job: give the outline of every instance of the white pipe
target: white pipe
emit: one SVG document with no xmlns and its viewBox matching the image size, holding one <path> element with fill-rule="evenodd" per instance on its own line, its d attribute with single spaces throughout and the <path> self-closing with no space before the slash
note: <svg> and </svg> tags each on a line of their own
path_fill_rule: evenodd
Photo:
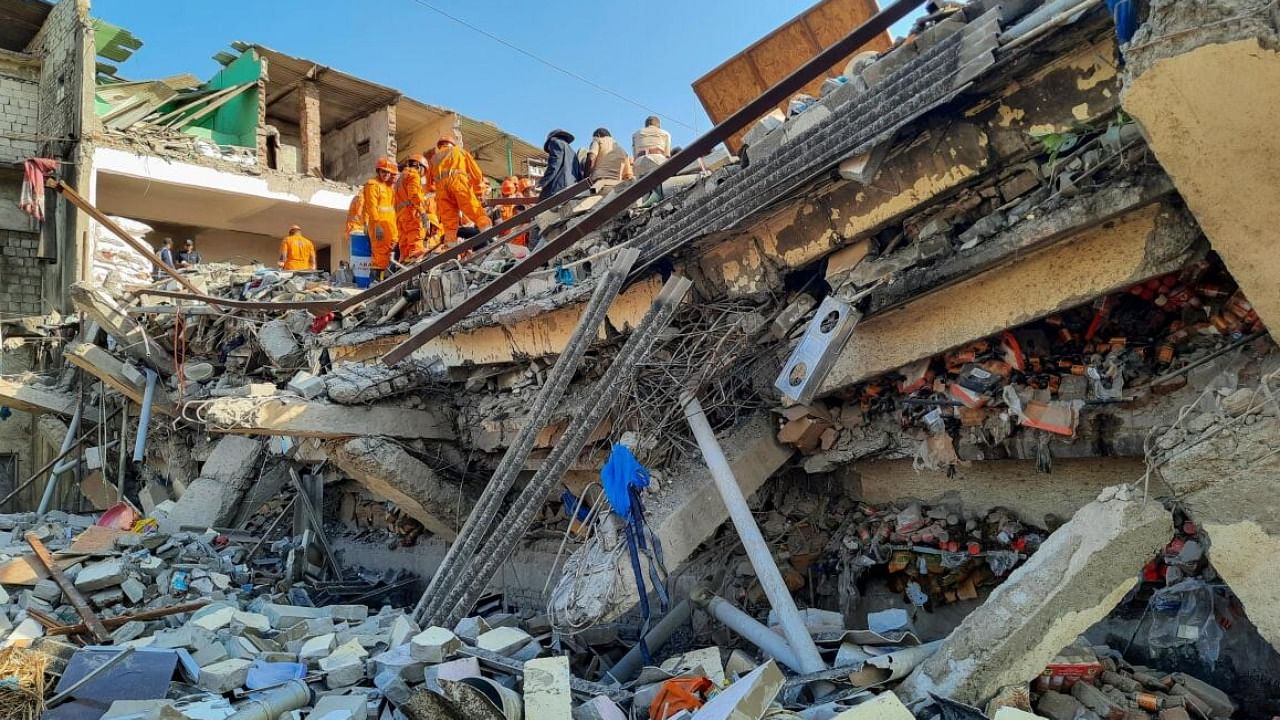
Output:
<svg viewBox="0 0 1280 720">
<path fill-rule="evenodd" d="M 37 515 L 41 516 L 45 514 L 50 504 L 61 473 L 63 469 L 61 465 L 54 467 L 46 483 L 45 489 L 37 509 Z M 81 422 L 82 410 L 81 406 L 78 402 L 60 448 L 60 456 L 68 453 L 76 439 Z"/>
<path fill-rule="evenodd" d="M 758 527 L 726 458 L 716 439 L 699 402 L 690 393 L 683 393 L 681 399 L 687 419 L 722 499 L 729 513 L 757 577 L 773 609 L 778 615 L 787 643 L 793 651 L 803 673 L 817 672 L 827 669 L 808 631 L 778 568 L 774 563 L 772 554 Z"/>
<path fill-rule="evenodd" d="M 225 719 L 227 720 L 272 720 L 293 710 L 301 708 L 311 703 L 312 693 L 305 680 L 292 680 L 277 688 L 264 692 L 258 699 L 246 701 L 236 706 L 236 712 Z"/>
<path fill-rule="evenodd" d="M 153 369 L 146 369 L 147 382 L 141 407 L 139 424 L 134 446 L 133 457 L 133 462 L 142 462 L 145 458 L 145 449 L 149 423 L 151 415 L 155 389 L 158 376 Z"/>
<path fill-rule="evenodd" d="M 787 641 L 765 625 L 724 599 L 704 589 L 699 588 L 691 595 L 692 599 L 723 624 L 763 651 L 767 656 L 796 671 L 803 673 L 799 661 Z"/>
</svg>

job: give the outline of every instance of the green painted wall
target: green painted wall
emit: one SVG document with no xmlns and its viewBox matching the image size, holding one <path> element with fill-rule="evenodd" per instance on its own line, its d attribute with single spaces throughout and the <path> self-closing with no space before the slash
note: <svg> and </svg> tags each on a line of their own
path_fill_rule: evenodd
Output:
<svg viewBox="0 0 1280 720">
<path fill-rule="evenodd" d="M 257 131 L 260 98 L 256 88 L 249 88 L 186 130 L 191 134 L 207 138 L 217 144 L 254 148 L 257 144 Z M 216 90 L 248 82 L 257 82 L 261 73 L 262 64 L 255 51 L 249 49 L 205 84 L 204 88 Z"/>
</svg>

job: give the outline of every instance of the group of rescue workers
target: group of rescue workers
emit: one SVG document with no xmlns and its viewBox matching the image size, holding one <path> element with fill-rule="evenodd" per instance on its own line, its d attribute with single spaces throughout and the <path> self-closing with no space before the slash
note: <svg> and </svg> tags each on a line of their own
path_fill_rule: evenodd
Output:
<svg viewBox="0 0 1280 720">
<path fill-rule="evenodd" d="M 374 281 L 384 279 L 394 260 L 401 265 L 409 265 L 456 243 L 461 232 L 467 237 L 513 217 L 527 206 L 518 202 L 498 204 L 492 218 L 483 203 L 490 187 L 474 156 L 450 137 L 439 138 L 430 159 L 417 152 L 398 164 L 391 158 L 378 158 L 373 175 L 350 202 L 344 234 L 365 233 L 371 246 L 370 273 Z M 543 146 L 548 155 L 548 167 L 537 185 L 528 177 L 506 177 L 499 187 L 503 198 L 529 198 L 528 206 L 536 203 L 539 196 L 548 196 L 587 176 L 597 191 L 650 170 L 672 155 L 670 135 L 661 129 L 658 118 L 652 116 L 632 138 L 635 164 L 604 128 L 598 129 L 581 161 L 571 147 L 573 136 L 563 130 L 552 130 Z M 291 271 L 316 271 L 315 247 L 294 224 L 281 244 L 278 267 Z M 538 240 L 525 232 L 509 242 L 523 247 Z M 340 273 L 350 272 L 346 262 L 341 262 Z"/>
</svg>

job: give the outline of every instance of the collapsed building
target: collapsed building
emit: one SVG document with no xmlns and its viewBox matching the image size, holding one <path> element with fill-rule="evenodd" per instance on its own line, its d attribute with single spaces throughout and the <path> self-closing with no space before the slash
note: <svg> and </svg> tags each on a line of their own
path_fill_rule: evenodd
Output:
<svg viewBox="0 0 1280 720">
<path fill-rule="evenodd" d="M 789 116 L 765 118 L 743 135 L 737 160 L 715 170 L 686 166 L 616 216 L 596 215 L 628 191 L 627 183 L 540 207 L 534 219 L 543 238 L 575 240 L 548 265 L 524 261 L 500 244 L 359 292 L 307 277 L 218 262 L 158 283 L 70 282 L 65 300 L 78 316 L 8 325 L 6 355 L 39 350 L 33 373 L 0 377 L 0 405 L 33 416 L 51 466 L 9 489 L 10 510 L 108 511 L 124 501 L 166 537 L 247 532 L 300 557 L 299 567 L 245 564 L 249 576 L 274 585 L 266 618 L 262 638 L 288 633 L 298 660 L 326 671 L 353 664 L 328 626 L 293 630 L 321 616 L 347 622 L 381 652 L 371 702 L 388 702 L 408 718 L 473 716 L 441 663 L 412 699 L 381 672 L 423 662 L 480 657 L 497 686 L 522 688 L 528 717 L 586 717 L 650 713 L 675 679 L 725 688 L 696 717 L 763 717 L 772 701 L 805 718 L 1032 712 L 1049 718 L 1274 716 L 1278 625 L 1265 561 L 1276 544 L 1272 493 L 1280 436 L 1275 391 L 1280 362 L 1266 324 L 1280 322 L 1270 245 L 1263 112 L 1275 93 L 1277 17 L 1271 4 L 1244 0 L 1150 1 L 1131 35 L 1100 3 L 975 2 L 939 8 L 886 51 L 854 56 L 816 97 L 795 98 Z M 382 576 L 384 613 L 303 608 L 306 591 Z M 128 615 L 130 605 L 111 594 L 96 605 L 105 614 Z M 232 646 L 240 671 L 269 651 Z M 484 685 L 499 710 L 511 718 L 510 696 Z M 357 683 L 330 683 L 334 702 Z"/>
</svg>

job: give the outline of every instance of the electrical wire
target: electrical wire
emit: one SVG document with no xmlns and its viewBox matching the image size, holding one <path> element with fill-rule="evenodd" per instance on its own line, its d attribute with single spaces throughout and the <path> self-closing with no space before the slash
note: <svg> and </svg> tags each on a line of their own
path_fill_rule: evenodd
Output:
<svg viewBox="0 0 1280 720">
<path fill-rule="evenodd" d="M 697 128 L 690 124 L 668 115 L 601 85 L 577 73 L 558 65 L 450 13 L 423 0 L 413 0 L 418 4 L 448 19 L 532 59 L 565 75 L 581 82 L 595 89 L 692 131 L 697 132 Z"/>
</svg>

